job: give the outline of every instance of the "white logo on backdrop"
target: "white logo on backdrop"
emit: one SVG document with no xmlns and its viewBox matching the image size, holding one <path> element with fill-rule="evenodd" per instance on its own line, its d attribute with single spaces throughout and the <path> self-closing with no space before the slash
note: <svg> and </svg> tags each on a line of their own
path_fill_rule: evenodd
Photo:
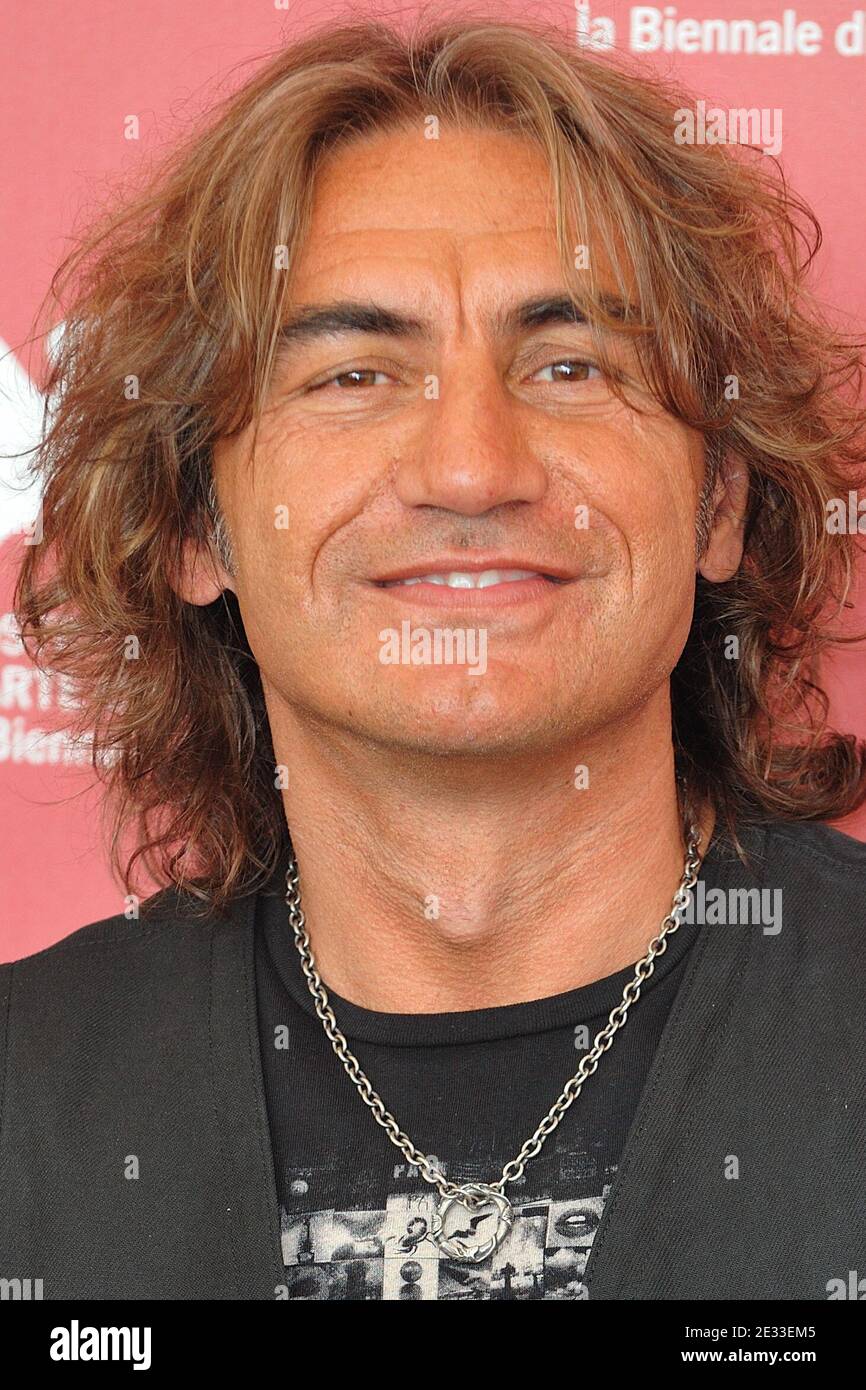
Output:
<svg viewBox="0 0 866 1390">
<path fill-rule="evenodd" d="M 40 482 L 27 471 L 42 435 L 43 421 L 43 397 L 6 343 L 0 340 L 0 544 L 11 535 L 32 531 L 38 515 L 41 492 Z"/>
</svg>

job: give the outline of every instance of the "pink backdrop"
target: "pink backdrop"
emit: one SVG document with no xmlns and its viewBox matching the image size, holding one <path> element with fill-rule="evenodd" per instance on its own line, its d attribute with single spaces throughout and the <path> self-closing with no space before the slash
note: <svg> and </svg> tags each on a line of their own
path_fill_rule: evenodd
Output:
<svg viewBox="0 0 866 1390">
<path fill-rule="evenodd" d="M 365 5 L 314 5 L 302 0 L 145 0 L 126 6 L 114 0 L 43 0 L 10 13 L 0 60 L 6 171 L 0 262 L 5 267 L 0 315 L 0 452 L 24 448 L 33 442 L 39 403 L 28 387 L 28 370 L 37 372 L 25 344 L 35 312 L 72 233 L 101 201 L 110 178 L 135 168 L 189 128 L 216 98 L 240 83 L 269 52 L 323 19 L 364 11 Z M 826 233 L 815 282 L 845 328 L 862 332 L 866 295 L 862 245 L 866 192 L 862 161 L 866 51 L 866 13 L 843 1 L 815 0 L 795 9 L 747 0 L 731 5 L 695 0 L 665 9 L 612 2 L 584 5 L 499 2 L 487 6 L 487 14 L 518 17 L 531 10 L 576 36 L 607 16 L 615 26 L 614 47 L 676 76 L 712 105 L 782 111 L 782 160 L 790 181 L 813 203 Z M 86 922 L 123 910 L 123 894 L 109 875 L 100 838 L 99 795 L 87 766 L 76 766 L 62 738 L 38 738 L 59 725 L 64 691 L 36 675 L 23 657 L 9 618 L 13 567 L 36 502 L 8 490 L 10 464 L 0 462 L 0 960 L 13 959 L 48 945 Z M 853 648 L 833 660 L 828 676 L 836 727 L 866 736 L 863 693 L 866 653 Z M 779 22 L 785 52 L 715 52 L 697 21 L 736 19 Z M 639 41 L 652 42 L 663 18 L 680 23 L 672 42 L 653 52 L 639 52 Z M 125 117 L 139 116 L 140 140 L 124 138 Z M 841 827 L 866 839 L 866 812 Z M 415 6 L 394 6 L 379 13 L 412 13 Z M 866 624 L 863 600 L 855 617 Z"/>
</svg>

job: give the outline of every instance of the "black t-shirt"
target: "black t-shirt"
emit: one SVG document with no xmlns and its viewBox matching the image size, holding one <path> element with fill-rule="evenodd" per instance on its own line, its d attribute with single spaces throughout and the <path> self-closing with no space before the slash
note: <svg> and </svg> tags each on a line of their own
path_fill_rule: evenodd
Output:
<svg viewBox="0 0 866 1390">
<path fill-rule="evenodd" d="M 343 1070 L 314 1008 L 288 918 L 284 878 L 257 899 L 256 962 L 260 1039 L 281 1223 L 281 1238 L 288 1298 L 318 1300 L 581 1299 L 583 1272 L 657 1045 L 700 927 L 684 924 L 670 937 L 625 1024 L 572 1105 L 520 1177 L 504 1187 L 514 1209 L 514 1225 L 497 1251 L 480 1264 L 446 1258 L 429 1235 L 440 1194 L 392 1142 Z M 630 966 L 614 975 L 554 996 L 513 1005 L 438 1014 L 394 1014 L 364 1009 L 328 990 L 329 1002 L 352 1053 L 404 1133 L 454 1182 L 494 1182 L 537 1127 L 618 1003 L 635 967 Z M 710 889 L 718 850 L 712 843 L 699 875 Z"/>
</svg>

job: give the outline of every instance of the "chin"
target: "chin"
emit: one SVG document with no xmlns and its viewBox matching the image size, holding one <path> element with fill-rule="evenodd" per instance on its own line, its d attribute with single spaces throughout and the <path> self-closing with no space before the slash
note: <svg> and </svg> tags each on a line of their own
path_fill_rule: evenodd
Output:
<svg viewBox="0 0 866 1390">
<path fill-rule="evenodd" d="M 505 709 L 498 705 L 481 711 L 465 707 L 442 709 L 430 705 L 420 708 L 416 705 L 404 711 L 404 719 L 395 708 L 387 727 L 379 719 L 376 740 L 392 749 L 421 755 L 458 758 L 462 755 L 474 758 L 497 755 L 504 757 L 525 752 L 542 752 L 556 741 L 549 707 L 536 705 L 532 710 Z"/>
</svg>

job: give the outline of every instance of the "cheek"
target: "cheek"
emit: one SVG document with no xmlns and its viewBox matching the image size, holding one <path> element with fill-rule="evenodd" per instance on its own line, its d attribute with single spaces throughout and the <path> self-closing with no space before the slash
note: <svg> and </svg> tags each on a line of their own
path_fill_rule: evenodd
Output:
<svg viewBox="0 0 866 1390">
<path fill-rule="evenodd" d="M 364 505 L 368 488 L 340 473 L 339 462 L 329 458 L 327 469 L 306 466 L 286 449 L 266 463 L 257 461 L 257 478 L 236 501 L 239 518 L 237 553 L 239 565 L 238 592 L 245 590 L 248 602 L 253 600 L 256 593 L 272 589 L 276 592 L 292 591 L 297 599 L 303 599 L 327 568 L 329 539 L 352 521 Z"/>
<path fill-rule="evenodd" d="M 691 434 L 676 421 L 632 417 L 610 450 L 610 467 L 605 470 L 605 500 L 602 505 L 627 542 L 635 581 L 649 585 L 661 579 L 671 581 L 693 573 L 696 499 L 696 462 Z"/>
<path fill-rule="evenodd" d="M 257 490 L 266 495 L 256 504 L 270 526 L 276 514 L 288 519 L 289 548 L 295 568 L 314 576 L 315 567 L 327 564 L 330 558 L 328 543 L 334 535 L 350 527 L 368 506 L 387 471 L 395 450 L 380 429 L 373 440 L 357 423 L 353 428 L 346 425 L 323 432 L 314 422 L 285 419 L 272 428 L 267 452 L 261 451 L 257 466 L 259 473 Z"/>
</svg>

